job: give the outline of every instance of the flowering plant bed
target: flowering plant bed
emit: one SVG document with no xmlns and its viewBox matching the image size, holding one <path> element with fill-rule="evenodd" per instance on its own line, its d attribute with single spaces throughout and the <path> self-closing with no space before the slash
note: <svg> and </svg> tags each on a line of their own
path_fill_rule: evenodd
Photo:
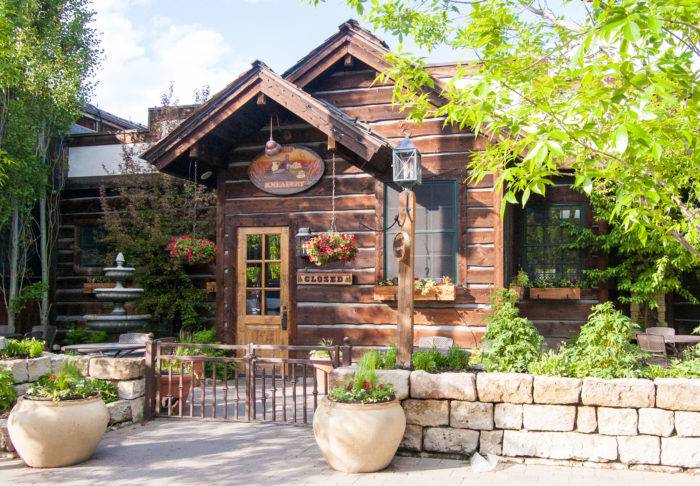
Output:
<svg viewBox="0 0 700 486">
<path fill-rule="evenodd" d="M 415 278 L 414 283 L 414 300 L 421 301 L 455 301 L 455 287 L 449 277 L 443 276 L 440 280 Z M 398 279 L 380 280 L 374 288 L 374 300 L 379 301 L 393 301 L 397 300 L 398 284 Z"/>
<path fill-rule="evenodd" d="M 59 401 L 66 400 L 77 400 L 100 396 L 105 403 L 117 401 L 117 391 L 115 386 L 107 381 L 84 377 L 74 363 L 65 362 L 59 373 L 40 377 L 38 381 L 26 390 L 25 397 L 30 399 Z"/>
<path fill-rule="evenodd" d="M 309 262 L 318 266 L 322 266 L 334 262 L 348 262 L 353 260 L 356 256 L 358 252 L 357 244 L 355 235 L 330 231 L 312 236 L 305 244 Z"/>
<path fill-rule="evenodd" d="M 189 264 L 206 263 L 210 263 L 216 259 L 216 249 L 215 245 L 211 240 L 194 238 L 184 234 L 184 236 L 175 237 L 167 247 L 169 252 L 170 257 L 181 260 L 185 263 Z"/>
</svg>

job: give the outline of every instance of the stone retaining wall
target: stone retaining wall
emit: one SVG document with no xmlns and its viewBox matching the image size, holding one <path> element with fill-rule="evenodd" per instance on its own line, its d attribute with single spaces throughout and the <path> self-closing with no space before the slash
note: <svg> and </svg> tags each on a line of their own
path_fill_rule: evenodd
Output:
<svg viewBox="0 0 700 486">
<path fill-rule="evenodd" d="M 382 370 L 379 382 L 394 383 L 406 414 L 407 426 L 401 449 L 419 453 L 469 455 L 475 452 L 495 454 L 514 461 L 539 462 L 678 471 L 690 468 L 700 473 L 700 379 L 658 379 L 654 381 L 638 379 L 578 379 L 505 373 L 452 373 L 430 374 L 422 371 Z M 342 383 L 355 372 L 352 368 L 339 368 L 331 374 L 331 386 Z"/>
<path fill-rule="evenodd" d="M 18 397 L 24 394 L 28 387 L 41 376 L 50 373 L 57 373 L 65 360 L 72 360 L 77 364 L 85 376 L 110 381 L 115 384 L 118 394 L 118 400 L 107 405 L 110 415 L 110 425 L 115 425 L 127 422 L 139 422 L 143 417 L 145 398 L 145 371 L 144 358 L 118 358 L 79 356 L 45 353 L 42 357 L 30 359 L 0 360 L 0 370 L 8 370 L 12 372 Z M 13 452 L 6 426 L 6 419 L 0 419 L 0 451 Z"/>
</svg>

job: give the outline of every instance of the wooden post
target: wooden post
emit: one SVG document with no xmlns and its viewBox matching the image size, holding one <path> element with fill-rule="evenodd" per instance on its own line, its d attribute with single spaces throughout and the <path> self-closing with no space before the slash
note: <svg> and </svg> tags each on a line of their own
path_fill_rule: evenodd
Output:
<svg viewBox="0 0 700 486">
<path fill-rule="evenodd" d="M 405 369 L 410 369 L 413 344 L 414 298 L 415 228 L 416 206 L 415 193 L 411 190 L 404 190 L 399 196 L 399 222 L 401 226 L 401 230 L 407 238 L 405 239 L 402 257 L 398 262 L 398 285 L 397 342 L 397 367 Z"/>
<path fill-rule="evenodd" d="M 160 386 L 156 381 L 156 356 L 157 352 L 156 343 L 150 337 L 146 343 L 145 354 L 145 393 L 143 417 L 143 422 L 153 420 L 154 411 L 156 406 L 156 386 Z"/>
</svg>

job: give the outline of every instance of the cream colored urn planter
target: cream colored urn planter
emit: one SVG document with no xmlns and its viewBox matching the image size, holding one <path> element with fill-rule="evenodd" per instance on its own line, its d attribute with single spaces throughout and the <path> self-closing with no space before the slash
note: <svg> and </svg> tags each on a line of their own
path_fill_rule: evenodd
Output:
<svg viewBox="0 0 700 486">
<path fill-rule="evenodd" d="M 20 398 L 8 417 L 8 432 L 17 452 L 24 462 L 31 467 L 44 468 L 68 466 L 82 462 L 91 457 L 98 445 L 106 429 L 109 419 L 109 412 L 101 398 L 99 396 L 85 399 L 56 401 L 40 399 Z"/>
<path fill-rule="evenodd" d="M 389 402 L 368 404 L 335 402 L 324 397 L 314 414 L 313 427 L 316 441 L 326 461 L 333 469 L 348 473 L 374 472 L 386 468 L 392 460 L 403 437 L 406 425 L 405 415 L 398 399 Z"/>
</svg>

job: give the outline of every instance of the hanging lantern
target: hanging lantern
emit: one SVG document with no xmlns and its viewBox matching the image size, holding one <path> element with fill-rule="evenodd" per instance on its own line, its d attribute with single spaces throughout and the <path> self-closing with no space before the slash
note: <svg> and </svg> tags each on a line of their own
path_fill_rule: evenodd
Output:
<svg viewBox="0 0 700 486">
<path fill-rule="evenodd" d="M 272 116 L 270 119 L 270 138 L 267 142 L 265 146 L 265 154 L 270 157 L 279 154 L 282 150 L 282 146 L 273 139 L 273 133 Z"/>
<path fill-rule="evenodd" d="M 393 181 L 405 189 L 410 189 L 416 185 L 421 184 L 421 154 L 407 135 L 393 150 L 392 164 L 393 170 Z"/>
<path fill-rule="evenodd" d="M 308 242 L 312 235 L 308 227 L 300 227 L 295 237 L 295 252 L 298 257 L 307 257 L 308 255 L 306 244 Z"/>
</svg>

